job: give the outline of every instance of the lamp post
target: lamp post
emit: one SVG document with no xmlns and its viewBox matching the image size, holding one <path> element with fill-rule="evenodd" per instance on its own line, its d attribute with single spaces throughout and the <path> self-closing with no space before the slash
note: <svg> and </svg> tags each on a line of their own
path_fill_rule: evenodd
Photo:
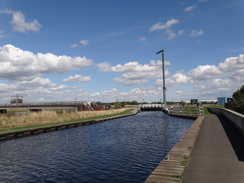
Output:
<svg viewBox="0 0 244 183">
<path fill-rule="evenodd" d="M 163 49 L 159 51 L 155 54 L 163 53 L 162 54 L 162 65 L 163 79 L 163 102 L 164 106 L 163 107 L 167 106 L 166 105 L 166 94 L 165 79 L 165 70 L 164 55 L 164 50 Z"/>
</svg>

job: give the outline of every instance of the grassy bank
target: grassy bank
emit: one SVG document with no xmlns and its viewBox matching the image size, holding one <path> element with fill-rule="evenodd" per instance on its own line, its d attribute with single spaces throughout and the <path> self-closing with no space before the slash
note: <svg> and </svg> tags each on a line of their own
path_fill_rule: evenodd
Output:
<svg viewBox="0 0 244 183">
<path fill-rule="evenodd" d="M 92 120 L 111 117 L 113 116 L 129 114 L 131 113 L 132 109 L 124 108 L 120 109 L 113 110 L 99 111 L 87 111 L 77 112 L 58 114 L 55 112 L 48 112 L 48 111 L 40 113 L 31 113 L 24 115 L 0 115 L 0 132 L 3 133 L 7 131 L 10 131 L 26 129 L 42 127 L 47 126 L 73 122 L 82 121 Z"/>
<path fill-rule="evenodd" d="M 204 109 L 204 114 L 212 114 L 208 111 L 208 107 L 220 108 L 224 108 L 224 105 L 220 105 L 212 104 L 213 105 L 209 104 L 205 104 L 203 105 Z"/>
</svg>

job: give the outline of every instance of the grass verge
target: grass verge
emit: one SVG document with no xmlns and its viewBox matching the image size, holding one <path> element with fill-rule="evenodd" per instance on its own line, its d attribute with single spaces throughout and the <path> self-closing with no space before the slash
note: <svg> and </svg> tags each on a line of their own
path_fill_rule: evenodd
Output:
<svg viewBox="0 0 244 183">
<path fill-rule="evenodd" d="M 203 104 L 204 110 L 204 114 L 213 114 L 209 112 L 208 107 L 219 108 L 224 108 L 224 105 L 219 105 L 211 104 L 213 105 L 208 104 L 208 106 L 206 103 L 204 106 Z"/>
<path fill-rule="evenodd" d="M 49 112 L 45 114 L 41 113 L 30 114 L 21 116 L 10 116 L 12 117 L 5 116 L 1 116 L 0 119 L 0 134 L 11 132 L 21 131 L 26 130 L 41 128 L 45 127 L 49 127 L 57 125 L 66 124 L 77 122 L 82 122 L 94 120 L 107 118 L 122 115 L 126 115 L 131 114 L 133 109 L 127 109 L 114 110 L 110 111 L 88 111 L 80 113 L 75 113 L 57 114 L 53 112 Z M 8 125 L 7 126 L 6 122 L 12 122 Z M 32 123 L 31 120 L 36 120 Z M 3 122 L 5 119 L 5 123 Z M 33 117 L 34 114 L 34 119 Z"/>
</svg>

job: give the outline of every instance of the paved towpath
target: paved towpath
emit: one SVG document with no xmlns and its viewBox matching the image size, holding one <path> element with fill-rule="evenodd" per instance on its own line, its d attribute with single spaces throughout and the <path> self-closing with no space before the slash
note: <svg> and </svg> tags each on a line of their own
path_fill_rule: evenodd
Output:
<svg viewBox="0 0 244 183">
<path fill-rule="evenodd" d="M 183 175 L 183 183 L 244 183 L 244 137 L 239 134 L 228 122 L 224 117 L 213 115 L 207 115 L 204 120 L 202 126 L 198 135 L 193 149 L 191 153 L 191 159 L 189 165 L 185 169 Z"/>
</svg>

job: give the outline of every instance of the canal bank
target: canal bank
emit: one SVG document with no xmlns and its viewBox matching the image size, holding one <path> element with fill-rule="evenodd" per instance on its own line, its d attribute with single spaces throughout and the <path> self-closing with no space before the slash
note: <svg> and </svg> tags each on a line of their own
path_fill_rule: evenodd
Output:
<svg viewBox="0 0 244 183">
<path fill-rule="evenodd" d="M 172 148 L 167 155 L 160 163 L 156 168 L 146 180 L 145 182 L 148 183 L 168 183 L 181 182 L 183 178 L 183 173 L 185 168 L 188 164 L 190 160 L 191 151 L 195 143 L 196 138 L 201 127 L 202 123 L 204 119 L 204 116 L 199 116 L 194 122 L 191 126 L 178 142 Z"/>
<path fill-rule="evenodd" d="M 54 131 L 67 129 L 76 127 L 89 125 L 103 122 L 116 119 L 128 117 L 136 114 L 139 113 L 139 109 L 138 108 L 134 108 L 131 112 L 130 114 L 122 115 L 118 115 L 110 117 L 93 120 L 82 121 L 65 123 L 61 124 L 53 125 L 46 125 L 43 127 L 37 127 L 29 129 L 15 130 L 10 131 L 2 133 L 0 133 L 0 141 L 2 140 L 6 140 L 23 137 L 27 136 L 40 134 Z"/>
</svg>

